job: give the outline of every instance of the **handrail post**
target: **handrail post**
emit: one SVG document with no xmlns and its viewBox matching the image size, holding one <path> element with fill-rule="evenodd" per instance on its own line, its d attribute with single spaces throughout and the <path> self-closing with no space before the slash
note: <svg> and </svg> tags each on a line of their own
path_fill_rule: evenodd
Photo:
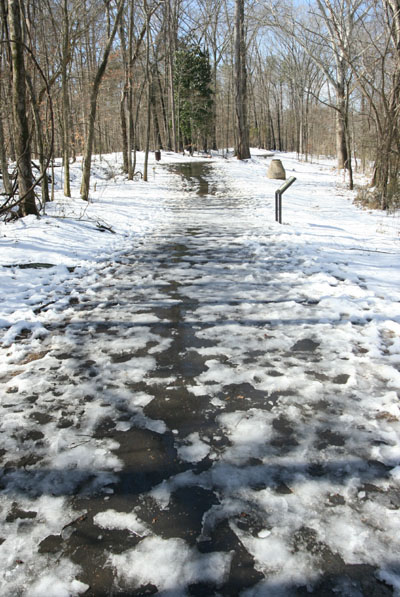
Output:
<svg viewBox="0 0 400 597">
<path fill-rule="evenodd" d="M 279 212 L 280 194 L 278 189 L 275 193 L 275 221 L 278 222 L 279 222 Z"/>
<path fill-rule="evenodd" d="M 282 194 L 296 181 L 296 177 L 290 177 L 275 193 L 275 221 L 282 223 Z"/>
</svg>

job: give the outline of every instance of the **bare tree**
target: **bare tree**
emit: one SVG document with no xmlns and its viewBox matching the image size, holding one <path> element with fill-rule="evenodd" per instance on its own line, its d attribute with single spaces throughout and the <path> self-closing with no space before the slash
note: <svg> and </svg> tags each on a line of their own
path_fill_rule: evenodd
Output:
<svg viewBox="0 0 400 597">
<path fill-rule="evenodd" d="M 2 115 L 0 113 L 0 164 L 3 182 L 4 192 L 9 195 L 12 193 L 12 188 L 9 176 L 8 169 L 8 162 L 5 147 L 4 131 L 2 119 Z"/>
<path fill-rule="evenodd" d="M 291 11 L 286 4 L 283 12 L 271 11 L 266 16 L 266 22 L 273 27 L 284 36 L 292 36 L 324 74 L 328 83 L 334 90 L 336 97 L 334 103 L 328 98 L 317 98 L 336 111 L 336 150 L 339 169 L 347 168 L 351 172 L 351 154 L 349 146 L 350 140 L 348 120 L 351 89 L 352 72 L 348 62 L 354 58 L 354 45 L 357 35 L 359 24 L 363 17 L 362 0 L 315 0 L 315 4 L 310 4 L 304 18 L 298 17 L 298 7 L 293 5 Z"/>
<path fill-rule="evenodd" d="M 236 132 L 236 157 L 241 160 L 250 158 L 249 138 L 249 134 L 247 116 L 247 79 L 246 56 L 246 45 L 244 23 L 244 0 L 235 0 L 235 96 Z"/>
<path fill-rule="evenodd" d="M 147 86 L 146 118 L 145 143 L 145 152 L 143 174 L 143 179 L 146 183 L 148 180 L 148 162 L 150 139 L 151 109 L 151 85 L 150 60 L 150 10 L 148 6 L 147 0 L 143 0 L 143 5 L 146 21 L 146 57 L 145 70 Z"/>
<path fill-rule="evenodd" d="M 204 38 L 209 49 L 212 60 L 212 74 L 214 98 L 213 107 L 212 130 L 212 149 L 218 150 L 217 139 L 217 107 L 218 85 L 218 69 L 228 48 L 229 40 L 229 28 L 227 28 L 223 10 L 224 6 L 223 0 L 211 1 L 213 0 L 200 0 L 199 5 L 201 21 L 199 20 L 201 34 L 201 38 Z"/>
<path fill-rule="evenodd" d="M 15 145 L 17 157 L 18 185 L 21 202 L 19 206 L 20 214 L 24 216 L 31 214 L 38 215 L 33 187 L 33 181 L 31 161 L 31 142 L 27 112 L 26 97 L 27 89 L 24 56 L 24 47 L 22 33 L 20 0 L 8 0 L 8 20 L 12 62 L 12 97 L 15 134 Z"/>
<path fill-rule="evenodd" d="M 109 33 L 99 66 L 98 67 L 92 84 L 90 96 L 90 105 L 88 131 L 83 161 L 83 168 L 81 188 L 81 198 L 87 201 L 89 197 L 89 193 L 91 166 L 95 127 L 95 123 L 97 106 L 97 100 L 101 84 L 107 65 L 113 42 L 117 31 L 124 7 L 124 0 L 119 0 L 117 6 L 113 26 Z M 110 10 L 110 1 L 106 5 Z"/>
<path fill-rule="evenodd" d="M 400 0 L 381 0 L 381 4 L 372 4 L 371 9 L 373 18 L 365 21 L 359 49 L 359 58 L 356 62 L 351 64 L 355 78 L 368 104 L 375 123 L 375 164 L 372 185 L 377 189 L 382 209 L 388 209 L 399 194 L 400 137 Z"/>
<path fill-rule="evenodd" d="M 347 0 L 345 11 L 341 5 L 333 5 L 327 0 L 323 0 L 327 7 L 331 27 L 339 28 L 338 24 L 347 15 L 351 15 L 352 22 L 357 24 L 357 36 L 354 35 L 354 28 L 342 28 L 343 35 L 337 36 L 338 50 L 345 61 L 358 87 L 369 104 L 369 111 L 375 122 L 375 165 L 372 183 L 377 188 L 382 208 L 387 209 L 390 205 L 392 198 L 398 193 L 399 185 L 398 174 L 400 162 L 400 142 L 399 125 L 400 101 L 400 0 L 381 0 L 381 2 L 362 3 L 358 0 Z"/>
<path fill-rule="evenodd" d="M 70 132 L 69 128 L 70 118 L 70 107 L 68 83 L 68 65 L 71 59 L 71 38 L 70 15 L 70 8 L 68 5 L 68 0 L 63 0 L 62 8 L 63 18 L 62 45 L 61 68 L 62 66 L 62 108 L 63 130 L 63 155 L 64 177 L 64 195 L 71 198 L 70 175 Z"/>
</svg>

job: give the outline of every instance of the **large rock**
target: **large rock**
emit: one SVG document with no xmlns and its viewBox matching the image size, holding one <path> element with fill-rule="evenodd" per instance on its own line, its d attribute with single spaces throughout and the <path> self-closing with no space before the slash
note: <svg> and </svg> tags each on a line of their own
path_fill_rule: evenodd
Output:
<svg viewBox="0 0 400 597">
<path fill-rule="evenodd" d="M 279 179 L 286 180 L 286 173 L 284 168 L 280 159 L 273 159 L 270 163 L 267 173 L 267 177 L 271 179 Z"/>
</svg>

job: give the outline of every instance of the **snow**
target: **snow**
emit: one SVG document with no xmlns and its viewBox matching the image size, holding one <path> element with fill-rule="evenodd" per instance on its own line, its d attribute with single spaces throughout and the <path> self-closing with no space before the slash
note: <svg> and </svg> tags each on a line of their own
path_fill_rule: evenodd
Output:
<svg viewBox="0 0 400 597">
<path fill-rule="evenodd" d="M 189 585 L 204 582 L 220 588 L 228 578 L 233 559 L 232 549 L 201 553 L 201 543 L 210 541 L 224 520 L 265 578 L 241 592 L 244 597 L 293 594 L 293 587 L 314 588 L 325 571 L 326 561 L 372 566 L 375 576 L 400 595 L 400 570 L 394 554 L 400 550 L 400 231 L 394 217 L 358 209 L 328 159 L 300 163 L 293 154 L 280 154 L 288 175 L 298 179 L 283 196 L 283 225 L 274 222 L 274 192 L 281 182 L 266 179 L 267 160 L 255 150 L 247 163 L 215 156 L 205 174 L 211 194 L 199 198 L 196 179 L 184 180 L 164 164 L 181 164 L 190 158 L 164 152 L 161 164 L 151 163 L 150 183 L 127 181 L 117 170 L 122 156 L 108 156 L 95 162 L 90 203 L 79 200 L 79 163 L 73 165 L 73 198 L 62 198 L 62 169 L 56 169 L 56 201 L 46 207 L 46 215 L 0 225 L 0 459 L 0 591 L 2 595 L 68 597 L 86 593 L 81 566 L 70 557 L 41 553 L 40 546 L 49 536 L 68 537 L 74 521 L 85 511 L 76 510 L 71 496 L 94 496 L 104 507 L 92 517 L 98 531 L 128 531 L 138 543 L 119 553 L 107 552 L 107 562 L 122 587 L 156 586 L 160 595 L 187 595 Z M 126 512 L 112 497 L 123 471 L 142 446 L 125 446 L 122 436 L 141 429 L 152 437 L 171 440 L 178 469 L 172 469 L 141 495 L 163 513 L 169 513 L 178 490 L 197 487 L 214 493 L 217 501 L 203 513 L 196 545 L 179 536 L 159 536 L 138 507 Z M 173 404 L 171 420 L 156 408 L 157 417 L 148 415 L 154 401 L 169 400 L 186 385 L 181 405 Z M 335 589 L 340 595 L 363 595 L 362 588 L 341 575 Z M 196 405 L 206 403 L 207 426 L 196 428 Z M 173 362 L 202 363 L 191 375 Z M 188 417 L 187 427 L 179 421 L 179 406 Z M 173 327 L 177 311 L 185 325 Z M 164 262 L 172 243 L 174 257 Z"/>
<path fill-rule="evenodd" d="M 157 537 L 149 537 L 142 540 L 138 547 L 121 555 L 111 556 L 111 562 L 119 572 L 121 577 L 138 587 L 152 582 L 156 584 L 159 595 L 186 595 L 185 587 L 195 582 L 213 582 L 220 585 L 228 573 L 231 558 L 231 554 L 219 553 L 201 554 L 195 549 L 190 549 L 182 539 L 171 539 L 167 540 Z"/>
<path fill-rule="evenodd" d="M 178 454 L 181 459 L 188 462 L 199 462 L 205 458 L 210 452 L 210 448 L 206 443 L 201 440 L 198 432 L 194 432 L 188 436 L 184 439 L 185 444 L 178 448 Z"/>
<path fill-rule="evenodd" d="M 94 517 L 94 523 L 98 526 L 105 529 L 126 529 L 130 532 L 141 537 L 147 536 L 150 532 L 146 526 L 142 523 L 134 513 L 127 514 L 108 509 L 107 511 L 101 512 Z"/>
<path fill-rule="evenodd" d="M 70 575 L 74 571 L 70 571 L 67 562 L 64 566 L 60 565 L 57 571 L 58 578 L 50 574 L 43 574 L 40 580 L 34 583 L 32 587 L 30 587 L 26 593 L 28 597 L 43 597 L 43 595 L 52 595 L 52 597 L 74 597 L 85 593 L 89 588 L 88 586 L 74 579 L 69 581 L 61 580 L 64 577 Z"/>
</svg>

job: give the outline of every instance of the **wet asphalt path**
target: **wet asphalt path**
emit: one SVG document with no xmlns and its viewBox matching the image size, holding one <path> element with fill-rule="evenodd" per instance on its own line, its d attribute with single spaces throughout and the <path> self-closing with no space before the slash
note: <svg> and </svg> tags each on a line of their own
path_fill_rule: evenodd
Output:
<svg viewBox="0 0 400 597">
<path fill-rule="evenodd" d="M 51 561 L 66 557 L 82 568 L 78 578 L 90 587 L 86 595 L 96 597 L 157 594 L 157 585 L 150 581 L 139 584 L 120 574 L 109 558 L 137 547 L 144 537 L 127 529 L 99 527 L 94 518 L 107 509 L 122 513 L 134 512 L 153 536 L 182 540 L 199 554 L 225 553 L 230 555 L 228 572 L 221 582 L 197 577 L 185 589 L 189 596 L 237 595 L 268 577 L 267 567 L 257 564 L 243 537 L 257 537 L 266 527 L 266 514 L 256 500 L 246 501 L 246 497 L 268 489 L 279 499 L 292 494 L 291 484 L 300 473 L 312 481 L 334 481 L 340 486 L 349 474 L 334 462 L 330 468 L 305 459 L 304 471 L 287 463 L 290 455 L 304 440 L 305 452 L 310 438 L 285 414 L 289 404 L 283 400 L 294 392 L 279 388 L 270 392 L 261 389 L 263 378 L 284 379 L 284 366 L 306 370 L 310 383 L 325 378 L 320 371 L 318 345 L 307 331 L 285 351 L 278 348 L 265 352 L 261 343 L 277 334 L 277 323 L 265 316 L 266 310 L 289 300 L 275 280 L 276 272 L 294 273 L 301 265 L 298 257 L 271 243 L 268 249 L 271 259 L 260 265 L 254 245 L 244 237 L 251 204 L 228 188 L 223 196 L 212 183 L 212 166 L 184 166 L 180 173 L 186 177 L 186 192 L 172 204 L 170 225 L 105 267 L 103 278 L 90 293 L 76 293 L 68 321 L 52 333 L 58 337 L 43 344 L 50 365 L 42 365 L 43 387 L 24 397 L 33 418 L 47 430 L 24 440 L 21 460 L 7 465 L 11 475 L 25 469 L 24 492 L 34 497 L 35 488 L 54 481 L 54 472 L 39 470 L 47 449 L 45 438 L 59 432 L 79 432 L 80 421 L 87 420 L 93 407 L 93 441 L 106 444 L 122 466 L 106 473 L 85 468 L 68 482 L 68 471 L 58 476 L 60 494 L 66 495 L 77 517 L 61 534 L 51 534 L 40 542 L 37 551 Z M 315 595 L 392 595 L 392 590 L 376 578 L 374 565 L 350 565 L 319 540 L 306 521 L 291 536 L 291 550 L 304 553 L 319 576 L 310 589 Z M 326 422 L 339 413 L 321 396 L 312 416 L 322 421 L 313 431 L 314 448 L 337 450 L 341 455 L 349 438 Z M 238 421 L 268 420 L 274 435 L 257 442 L 249 436 L 247 457 L 234 454 L 235 443 L 227 426 L 221 422 L 221 413 Z M 375 479 L 387 476 L 385 466 L 373 462 L 355 464 L 361 485 L 373 494 Z M 292 292 L 290 299 L 299 309 L 292 322 L 313 321 L 314 302 Z M 297 583 L 277 585 L 264 595 L 307 595 L 308 588 Z M 346 374 L 326 381 L 345 401 Z M 205 456 L 184 456 L 193 437 Z M 170 493 L 167 507 L 151 493 L 162 486 Z M 268 455 L 285 458 L 285 466 L 268 466 Z M 70 385 L 88 389 L 71 398 Z M 330 507 L 340 506 L 344 497 L 334 494 Z M 134 408 L 129 406 L 129 395 L 135 396 Z M 222 367 L 223 377 L 212 375 Z M 10 478 L 19 488 L 17 476 Z M 164 595 L 179 594 L 172 589 Z M 232 488 L 227 479 L 231 470 Z M 224 337 L 230 340 L 224 350 Z M 218 479 L 219 469 L 225 478 Z"/>
<path fill-rule="evenodd" d="M 148 595 L 157 593 L 157 588 L 152 583 L 135 589 L 115 575 L 115 571 L 107 563 L 109 553 L 118 554 L 138 545 L 141 539 L 128 531 L 99 531 L 92 519 L 106 508 L 122 512 L 135 511 L 154 533 L 166 539 L 179 538 L 202 553 L 221 552 L 232 553 L 230 571 L 222 586 L 200 581 L 189 586 L 188 594 L 197 596 L 236 595 L 265 577 L 254 568 L 254 560 L 231 529 L 227 519 L 220 521 L 210 538 L 202 539 L 203 519 L 206 512 L 220 503 L 217 491 L 193 483 L 173 491 L 168 508 L 163 510 L 147 494 L 162 482 L 186 471 L 201 474 L 214 466 L 209 456 L 195 464 L 180 461 L 176 448 L 177 442 L 196 432 L 217 453 L 230 443 L 216 419 L 221 409 L 211 406 L 209 395 L 197 396 L 188 390 L 198 375 L 207 371 L 206 363 L 211 355 L 201 356 L 197 349 L 213 347 L 213 341 L 199 338 L 197 333 L 214 325 L 215 321 L 197 321 L 193 315 L 200 306 L 219 306 L 218 322 L 232 322 L 230 314 L 224 315 L 225 309 L 238 310 L 248 290 L 248 283 L 238 286 L 237 269 L 242 269 L 244 278 L 249 272 L 247 266 L 254 257 L 251 249 L 244 249 L 234 238 L 242 230 L 236 219 L 241 200 L 236 197 L 215 197 L 210 165 L 197 163 L 172 167 L 173 171 L 185 177 L 187 195 L 174 206 L 176 223 L 173 229 L 152 238 L 151 249 L 125 256 L 120 264 L 114 264 L 112 299 L 102 304 L 107 313 L 102 322 L 94 323 L 95 335 L 114 338 L 116 333 L 115 318 L 119 310 L 135 306 L 135 312 L 141 316 L 140 329 L 146 324 L 146 314 L 156 315 L 158 322 L 148 326 L 150 334 L 171 341 L 167 349 L 156 354 L 156 367 L 142 382 L 129 384 L 129 391 L 149 394 L 154 398 L 144 409 L 144 414 L 151 419 L 165 422 L 168 432 L 162 433 L 133 427 L 127 431 L 116 431 L 117 420 L 105 419 L 96 430 L 97 437 L 115 440 L 120 446 L 112 452 L 125 463 L 117 484 L 109 485 L 113 492 L 107 499 L 90 496 L 74 497 L 74 508 L 85 515 L 70 527 L 74 531 L 67 541 L 63 541 L 62 552 L 84 569 L 79 578 L 90 586 L 88 596 L 101 597 L 111 595 Z M 245 384 L 226 384 L 220 396 L 226 413 L 245 408 L 266 407 L 265 394 Z M 196 217 L 204 209 L 218 212 L 232 211 L 233 220 L 220 227 L 219 222 L 210 230 Z M 112 356 L 114 362 L 128 368 L 130 359 L 145 357 L 152 345 L 151 341 L 141 350 Z M 78 314 L 81 308 L 87 315 L 83 324 L 75 325 L 77 334 L 84 336 L 89 326 L 92 330 L 91 301 L 76 306 Z M 152 271 L 152 281 L 138 289 L 129 284 L 130 268 L 142 271 L 144 281 Z M 60 550 L 60 538 L 49 537 L 41 546 L 41 551 Z M 242 526 L 251 526 L 243 514 Z M 229 229 L 236 220 L 236 230 Z M 194 218 L 187 219 L 192 210 Z M 250 364 L 252 354 L 246 356 Z M 184 292 L 189 287 L 189 296 Z"/>
</svg>

